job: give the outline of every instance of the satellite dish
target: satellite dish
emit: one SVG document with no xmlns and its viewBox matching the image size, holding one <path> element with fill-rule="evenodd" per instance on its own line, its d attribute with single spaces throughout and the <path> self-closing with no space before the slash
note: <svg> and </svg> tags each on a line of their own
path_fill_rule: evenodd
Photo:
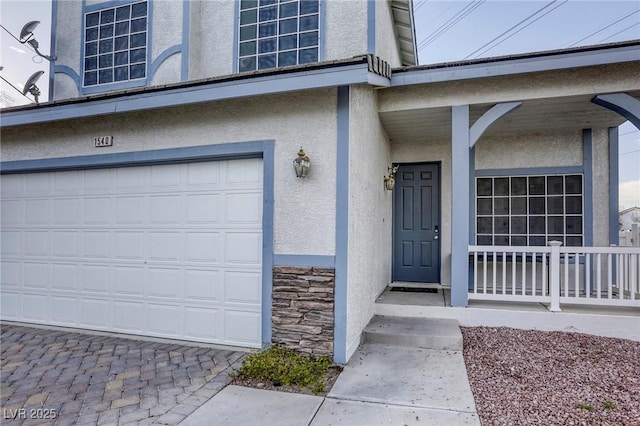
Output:
<svg viewBox="0 0 640 426">
<path fill-rule="evenodd" d="M 20 42 L 23 43 L 27 42 L 32 35 L 33 37 L 33 32 L 35 29 L 40 23 L 40 21 L 31 21 L 26 24 L 23 27 L 20 33 Z"/>
<path fill-rule="evenodd" d="M 38 98 L 41 94 L 40 89 L 36 85 L 36 83 L 44 73 L 44 71 L 38 71 L 31 75 L 25 84 L 22 93 L 24 96 L 28 92 L 35 97 L 35 104 L 39 104 Z"/>
</svg>

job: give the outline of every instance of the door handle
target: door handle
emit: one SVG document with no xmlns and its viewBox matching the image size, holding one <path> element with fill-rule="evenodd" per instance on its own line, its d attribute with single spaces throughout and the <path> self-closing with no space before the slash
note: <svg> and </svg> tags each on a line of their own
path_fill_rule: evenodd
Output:
<svg viewBox="0 0 640 426">
<path fill-rule="evenodd" d="M 439 233 L 439 227 L 440 226 L 436 225 L 435 224 L 434 231 L 436 234 Z"/>
</svg>

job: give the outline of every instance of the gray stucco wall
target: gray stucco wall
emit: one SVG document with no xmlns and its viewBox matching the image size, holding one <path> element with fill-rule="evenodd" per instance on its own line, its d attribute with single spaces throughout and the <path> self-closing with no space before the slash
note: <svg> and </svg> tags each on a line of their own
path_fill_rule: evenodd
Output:
<svg viewBox="0 0 640 426">
<path fill-rule="evenodd" d="M 355 351 L 360 341 L 361 331 L 373 316 L 375 300 L 391 281 L 391 268 L 392 192 L 384 189 L 383 179 L 391 163 L 389 142 L 377 116 L 377 92 L 371 88 L 363 86 L 352 86 L 350 101 L 350 146 L 349 155 L 351 166 L 349 170 L 348 284 L 347 291 L 347 327 L 346 356 L 347 360 Z"/>
<path fill-rule="evenodd" d="M 162 110 L 110 115 L 91 118 L 2 129 L 2 149 L 0 156 L 2 161 L 104 154 L 120 152 L 133 152 L 155 149 L 273 139 L 275 143 L 274 186 L 274 250 L 276 254 L 335 255 L 335 237 L 336 127 L 336 89 L 320 90 L 211 103 Z M 292 163 L 301 145 L 311 159 L 311 172 L 305 179 L 296 178 Z M 98 148 L 93 147 L 93 138 L 99 135 L 113 135 L 114 147 Z"/>
</svg>

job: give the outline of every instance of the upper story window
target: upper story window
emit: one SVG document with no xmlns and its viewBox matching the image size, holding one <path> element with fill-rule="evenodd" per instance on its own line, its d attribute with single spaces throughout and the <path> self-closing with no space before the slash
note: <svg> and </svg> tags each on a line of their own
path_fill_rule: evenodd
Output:
<svg viewBox="0 0 640 426">
<path fill-rule="evenodd" d="M 240 0 L 240 11 L 238 70 L 242 72 L 316 62 L 319 60 L 319 0 Z"/>
<path fill-rule="evenodd" d="M 122 82 L 127 82 L 146 78 L 147 70 L 148 22 L 148 1 L 141 1 L 120 6 L 101 9 L 85 13 L 84 26 L 84 56 L 83 87 L 89 87 Z"/>
<path fill-rule="evenodd" d="M 545 246 L 549 240 L 561 241 L 565 246 L 582 246 L 584 242 L 583 207 L 583 175 L 574 175 L 519 176 L 505 177 L 477 177 L 476 182 L 476 241 L 478 245 Z"/>
</svg>

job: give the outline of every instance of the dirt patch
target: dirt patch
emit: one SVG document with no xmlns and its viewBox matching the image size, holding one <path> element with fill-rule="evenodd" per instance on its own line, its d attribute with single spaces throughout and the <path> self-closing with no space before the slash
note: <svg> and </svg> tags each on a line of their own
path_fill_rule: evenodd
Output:
<svg viewBox="0 0 640 426">
<path fill-rule="evenodd" d="M 261 381 L 256 379 L 245 377 L 235 377 L 231 383 L 231 384 L 261 389 L 292 393 L 297 393 L 320 396 L 326 396 L 334 384 L 343 368 L 342 366 L 331 366 L 324 375 L 323 380 L 325 392 L 323 392 L 314 394 L 310 388 L 297 386 L 275 385 L 271 382 L 267 381 Z"/>
</svg>

